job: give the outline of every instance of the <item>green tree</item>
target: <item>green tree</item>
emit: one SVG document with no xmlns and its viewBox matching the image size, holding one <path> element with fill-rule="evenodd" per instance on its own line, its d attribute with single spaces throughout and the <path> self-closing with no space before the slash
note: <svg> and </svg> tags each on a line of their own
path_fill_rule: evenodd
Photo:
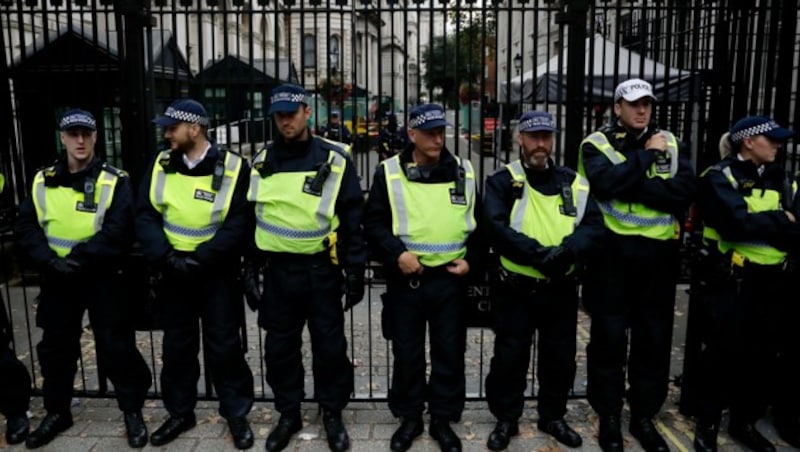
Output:
<svg viewBox="0 0 800 452">
<path fill-rule="evenodd" d="M 459 98 L 480 98 L 481 81 L 488 56 L 492 55 L 494 47 L 496 31 L 494 16 L 490 11 L 485 17 L 475 13 L 456 10 L 450 14 L 450 20 L 456 23 L 455 31 L 444 36 L 435 37 L 431 44 L 422 55 L 427 70 L 423 77 L 425 84 L 429 91 L 439 87 L 443 96 L 436 100 L 453 107 L 459 104 Z"/>
</svg>

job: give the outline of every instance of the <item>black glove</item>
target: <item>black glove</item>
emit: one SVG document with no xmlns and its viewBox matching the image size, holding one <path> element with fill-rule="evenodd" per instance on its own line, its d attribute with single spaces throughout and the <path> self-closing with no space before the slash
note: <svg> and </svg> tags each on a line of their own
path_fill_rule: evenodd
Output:
<svg viewBox="0 0 800 452">
<path fill-rule="evenodd" d="M 353 273 L 347 273 L 345 280 L 345 296 L 344 311 L 347 311 L 362 301 L 365 293 L 365 283 L 363 274 Z"/>
<path fill-rule="evenodd" d="M 248 262 L 245 265 L 243 279 L 243 288 L 246 301 L 252 311 L 257 311 L 261 301 L 262 292 L 261 291 L 260 279 L 261 267 L 254 263 Z"/>
<path fill-rule="evenodd" d="M 174 276 L 187 278 L 197 273 L 200 269 L 200 263 L 195 258 L 190 255 L 180 255 L 174 252 L 170 252 L 167 256 L 165 263 L 166 266 L 166 270 Z"/>
<path fill-rule="evenodd" d="M 548 253 L 544 257 L 541 262 L 539 267 L 535 267 L 542 273 L 549 278 L 559 278 L 565 276 L 571 265 L 575 264 L 575 256 L 568 248 L 561 246 L 557 246 L 549 249 Z"/>
<path fill-rule="evenodd" d="M 47 265 L 48 269 L 54 274 L 60 276 L 69 276 L 73 275 L 79 271 L 81 266 L 78 262 L 71 259 L 54 257 L 50 260 Z"/>
</svg>

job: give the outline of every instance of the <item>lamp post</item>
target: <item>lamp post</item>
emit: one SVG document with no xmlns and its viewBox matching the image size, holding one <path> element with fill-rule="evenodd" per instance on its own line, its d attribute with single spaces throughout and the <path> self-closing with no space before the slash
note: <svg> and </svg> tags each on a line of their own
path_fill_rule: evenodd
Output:
<svg viewBox="0 0 800 452">
<path fill-rule="evenodd" d="M 513 65 L 516 71 L 516 75 L 519 75 L 522 67 L 522 57 L 518 52 L 513 58 Z"/>
</svg>

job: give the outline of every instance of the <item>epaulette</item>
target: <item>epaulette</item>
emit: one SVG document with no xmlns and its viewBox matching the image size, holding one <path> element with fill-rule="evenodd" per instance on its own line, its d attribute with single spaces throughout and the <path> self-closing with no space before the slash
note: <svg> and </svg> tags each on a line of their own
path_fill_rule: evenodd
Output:
<svg viewBox="0 0 800 452">
<path fill-rule="evenodd" d="M 509 172 L 510 175 L 511 173 L 511 171 L 504 165 L 495 169 L 490 175 L 490 177 L 495 175 L 501 172 L 505 171 Z"/>
<path fill-rule="evenodd" d="M 561 174 L 563 174 L 569 176 L 573 176 L 573 177 L 577 174 L 576 171 L 571 168 L 564 166 L 555 166 L 555 170 Z"/>
<path fill-rule="evenodd" d="M 335 151 L 344 157 L 348 157 L 347 156 L 346 150 L 342 147 L 335 144 L 327 140 L 323 139 L 319 137 L 314 137 L 322 149 L 327 150 L 331 150 Z"/>
<path fill-rule="evenodd" d="M 127 172 L 121 169 L 115 167 L 105 162 L 101 164 L 101 169 L 115 175 L 116 176 L 121 178 L 129 176 Z"/>
<path fill-rule="evenodd" d="M 38 171 L 44 172 L 43 173 L 46 178 L 47 177 L 54 177 L 57 173 L 57 164 L 52 164 L 52 165 L 41 167 Z"/>
<path fill-rule="evenodd" d="M 218 151 L 221 153 L 230 153 L 244 159 L 244 156 L 239 152 L 235 151 L 231 149 L 219 149 L 218 147 Z"/>
<path fill-rule="evenodd" d="M 606 134 L 610 134 L 614 133 L 616 128 L 615 127 L 612 123 L 606 123 L 601 126 L 601 127 L 597 129 L 597 131 Z"/>
<path fill-rule="evenodd" d="M 711 165 L 701 172 L 700 177 L 702 177 L 706 175 L 709 171 L 722 171 L 725 167 L 729 166 L 731 162 L 727 160 L 722 160 L 724 161 L 721 161 Z"/>
</svg>

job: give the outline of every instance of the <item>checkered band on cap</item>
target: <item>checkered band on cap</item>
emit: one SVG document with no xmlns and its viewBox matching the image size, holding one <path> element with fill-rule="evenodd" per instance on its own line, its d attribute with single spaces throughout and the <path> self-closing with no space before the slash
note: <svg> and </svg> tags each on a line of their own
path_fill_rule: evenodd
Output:
<svg viewBox="0 0 800 452">
<path fill-rule="evenodd" d="M 171 106 L 166 109 L 164 116 L 180 121 L 190 123 L 196 123 L 205 126 L 209 126 L 209 120 L 207 117 L 194 113 L 183 110 L 177 109 Z"/>
<path fill-rule="evenodd" d="M 746 138 L 752 136 L 764 134 L 772 130 L 780 128 L 780 126 L 773 120 L 769 120 L 769 121 L 746 128 L 736 132 L 730 134 L 730 139 L 735 143 L 742 142 Z"/>
<path fill-rule="evenodd" d="M 306 98 L 305 94 L 301 93 L 297 93 L 285 91 L 274 93 L 271 97 L 271 103 L 274 104 L 278 102 L 306 103 Z"/>
<path fill-rule="evenodd" d="M 535 116 L 528 119 L 524 121 L 520 124 L 520 129 L 523 130 L 529 129 L 535 127 L 542 127 L 555 128 L 555 122 L 554 118 L 547 116 L 541 115 L 543 116 Z"/>
<path fill-rule="evenodd" d="M 409 123 L 409 127 L 413 128 L 417 128 L 421 126 L 430 121 L 439 120 L 445 120 L 445 114 L 443 110 L 438 109 L 434 109 L 420 113 L 417 117 L 410 118 Z"/>
<path fill-rule="evenodd" d="M 96 120 L 90 116 L 86 114 L 82 113 L 73 113 L 62 117 L 62 118 L 59 124 L 60 129 L 64 129 L 69 128 L 75 126 L 85 126 L 93 128 L 96 128 Z"/>
</svg>

